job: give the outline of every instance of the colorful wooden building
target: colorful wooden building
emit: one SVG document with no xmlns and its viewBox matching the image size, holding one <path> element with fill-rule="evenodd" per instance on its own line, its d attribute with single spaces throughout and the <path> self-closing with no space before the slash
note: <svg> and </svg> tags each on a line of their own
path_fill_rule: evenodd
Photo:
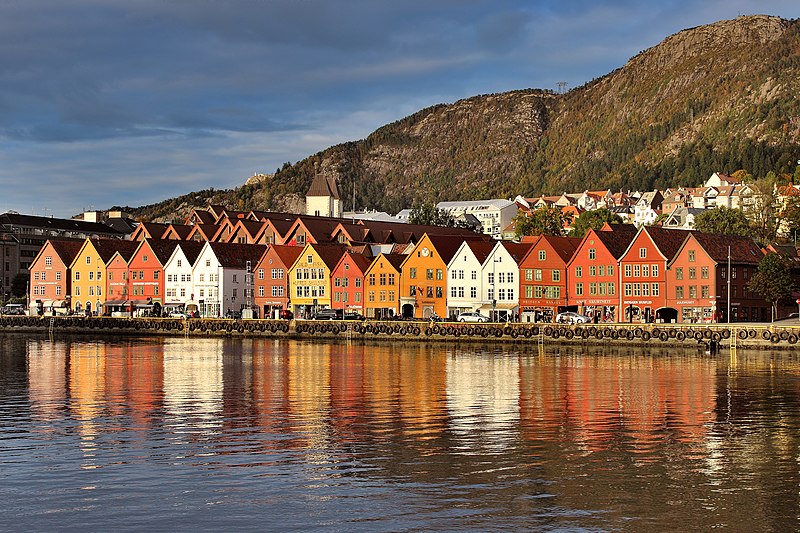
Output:
<svg viewBox="0 0 800 533">
<path fill-rule="evenodd" d="M 332 271 L 332 299 L 331 308 L 360 313 L 364 314 L 364 289 L 365 273 L 374 259 L 359 253 L 344 253 L 339 261 Z M 396 305 L 398 294 L 393 289 L 386 299 L 387 303 Z"/>
<path fill-rule="evenodd" d="M 70 266 L 83 246 L 83 241 L 66 239 L 51 239 L 45 243 L 29 267 L 30 277 L 30 299 L 32 311 L 41 314 L 65 314 L 70 310 L 71 276 Z"/>
<path fill-rule="evenodd" d="M 567 266 L 582 240 L 574 237 L 544 236 L 534 237 L 532 245 L 519 263 L 519 293 L 520 319 L 524 322 L 552 322 L 558 313 L 567 310 L 575 310 L 569 303 L 567 276 Z M 522 242 L 531 242 L 527 238 Z"/>
<path fill-rule="evenodd" d="M 255 304 L 258 308 L 262 317 L 267 318 L 278 318 L 281 310 L 290 309 L 291 299 L 289 289 L 289 270 L 303 251 L 302 247 L 270 244 L 267 248 L 255 267 Z"/>
<path fill-rule="evenodd" d="M 320 309 L 331 307 L 331 272 L 346 251 L 346 246 L 334 244 L 307 244 L 289 270 L 290 294 L 293 314 L 298 318 L 309 318 Z"/>
</svg>

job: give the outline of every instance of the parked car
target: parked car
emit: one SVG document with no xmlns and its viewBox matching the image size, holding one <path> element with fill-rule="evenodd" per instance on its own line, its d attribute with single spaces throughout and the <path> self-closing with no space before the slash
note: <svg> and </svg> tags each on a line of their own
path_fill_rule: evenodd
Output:
<svg viewBox="0 0 800 533">
<path fill-rule="evenodd" d="M 341 310 L 329 309 L 321 309 L 316 313 L 312 316 L 312 320 L 337 320 L 342 318 Z"/>
<path fill-rule="evenodd" d="M 348 312 L 343 315 L 343 319 L 346 320 L 357 320 L 361 321 L 366 320 L 364 316 L 358 313 L 354 312 Z"/>
<path fill-rule="evenodd" d="M 588 323 L 592 320 L 588 317 L 574 312 L 568 311 L 557 314 L 556 319 L 555 318 L 556 323 L 577 324 Z"/>
<path fill-rule="evenodd" d="M 8 304 L 2 308 L 2 314 L 9 315 L 25 315 L 25 307 L 21 304 Z"/>
<path fill-rule="evenodd" d="M 291 320 L 295 317 L 292 311 L 288 309 L 282 309 L 279 314 L 279 318 L 285 320 Z"/>
<path fill-rule="evenodd" d="M 169 318 L 177 318 L 182 319 L 184 320 L 188 318 L 188 316 L 184 311 L 176 310 L 171 312 L 168 315 Z"/>
<path fill-rule="evenodd" d="M 457 321 L 462 322 L 490 322 L 490 318 L 478 312 L 462 312 L 457 317 Z"/>
</svg>

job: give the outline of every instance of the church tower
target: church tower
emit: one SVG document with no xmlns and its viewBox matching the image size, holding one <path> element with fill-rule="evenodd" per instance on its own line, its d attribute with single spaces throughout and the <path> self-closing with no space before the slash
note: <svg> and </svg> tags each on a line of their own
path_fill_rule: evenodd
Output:
<svg viewBox="0 0 800 533">
<path fill-rule="evenodd" d="M 336 217 L 338 218 L 342 216 L 342 202 L 339 195 L 335 177 L 326 177 L 321 175 L 317 175 L 312 182 L 306 196 L 306 214 L 314 216 Z"/>
</svg>

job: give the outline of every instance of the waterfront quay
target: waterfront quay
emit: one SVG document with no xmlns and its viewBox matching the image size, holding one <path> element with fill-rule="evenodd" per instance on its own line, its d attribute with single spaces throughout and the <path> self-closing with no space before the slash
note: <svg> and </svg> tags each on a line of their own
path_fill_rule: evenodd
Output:
<svg viewBox="0 0 800 533">
<path fill-rule="evenodd" d="M 696 345 L 710 350 L 729 349 L 794 349 L 800 337 L 800 323 L 665 324 L 621 323 L 581 324 L 519 323 L 467 323 L 412 321 L 364 321 L 264 320 L 145 318 L 0 316 L 0 331 L 21 332 L 47 332 L 51 334 L 90 334 L 98 332 L 123 335 L 200 336 L 234 337 L 268 337 L 302 339 L 376 340 L 389 342 L 406 341 L 440 341 L 466 343 L 488 342 L 553 344 L 610 343 L 624 345 Z"/>
</svg>

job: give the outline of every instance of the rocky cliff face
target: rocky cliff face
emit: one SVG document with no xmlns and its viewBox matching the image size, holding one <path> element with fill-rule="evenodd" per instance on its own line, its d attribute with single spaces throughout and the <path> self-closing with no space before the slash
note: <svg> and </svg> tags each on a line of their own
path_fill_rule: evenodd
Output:
<svg viewBox="0 0 800 533">
<path fill-rule="evenodd" d="M 297 205 L 316 174 L 337 175 L 343 199 L 350 199 L 355 186 L 357 206 L 395 210 L 425 201 L 548 194 L 602 187 L 644 189 L 671 184 L 696 184 L 715 171 L 733 172 L 741 167 L 756 175 L 792 169 L 800 149 L 800 23 L 767 16 L 748 16 L 682 31 L 632 58 L 624 67 L 561 96 L 542 90 L 524 90 L 475 97 L 429 108 L 379 129 L 364 140 L 332 147 L 228 194 L 228 204 L 261 209 Z"/>
</svg>

